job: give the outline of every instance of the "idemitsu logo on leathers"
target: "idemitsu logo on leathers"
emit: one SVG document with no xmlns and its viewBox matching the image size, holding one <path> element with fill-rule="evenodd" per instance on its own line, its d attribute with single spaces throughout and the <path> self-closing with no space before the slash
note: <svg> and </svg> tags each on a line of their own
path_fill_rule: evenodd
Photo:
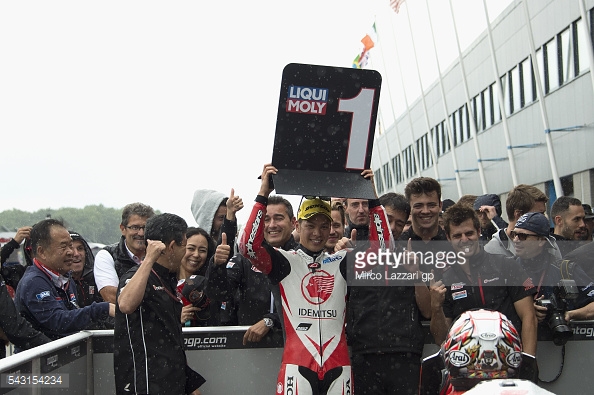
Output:
<svg viewBox="0 0 594 395">
<path fill-rule="evenodd" d="M 323 270 L 315 272 L 317 273 L 308 273 L 303 279 L 301 289 L 303 295 L 308 302 L 312 304 L 320 304 L 325 302 L 331 296 L 334 285 L 334 276 Z"/>
<path fill-rule="evenodd" d="M 286 107 L 286 112 L 325 115 L 327 106 L 328 94 L 328 89 L 308 87 L 290 86 L 289 89 Z"/>
</svg>

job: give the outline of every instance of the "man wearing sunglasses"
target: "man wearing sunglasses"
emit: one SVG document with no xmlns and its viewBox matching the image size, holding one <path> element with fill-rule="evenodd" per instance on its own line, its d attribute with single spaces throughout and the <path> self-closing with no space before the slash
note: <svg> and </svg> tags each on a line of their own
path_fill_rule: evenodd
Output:
<svg viewBox="0 0 594 395">
<path fill-rule="evenodd" d="M 255 204 L 240 239 L 240 251 L 260 270 L 269 276 L 275 296 L 275 302 L 282 303 L 283 327 L 287 336 L 276 390 L 277 394 L 313 394 L 324 393 L 329 395 L 353 393 L 353 382 L 345 332 L 345 321 L 347 286 L 346 275 L 347 251 L 342 251 L 330 255 L 325 250 L 325 245 L 329 237 L 332 218 L 330 200 L 304 198 L 299 208 L 297 227 L 301 242 L 295 250 L 285 251 L 273 247 L 264 240 L 264 221 L 268 197 L 272 191 L 268 179 L 278 171 L 273 165 L 266 164 L 261 175 L 262 182 Z M 368 201 L 372 226 L 370 230 L 370 238 L 389 245 L 389 237 L 384 241 L 382 236 L 390 234 L 387 218 L 377 199 Z"/>
<path fill-rule="evenodd" d="M 561 269 L 561 262 L 558 258 L 546 251 L 551 239 L 549 235 L 549 221 L 542 213 L 526 213 L 517 221 L 514 230 L 510 232 L 510 238 L 514 244 L 518 261 L 530 276 L 537 289 L 535 300 L 550 300 L 555 288 L 562 278 Z M 572 319 L 591 319 L 594 315 L 594 303 L 594 282 L 578 265 L 572 267 L 570 278 L 576 282 L 578 294 L 576 299 L 568 302 L 568 309 L 564 318 L 568 321 Z M 544 322 L 547 315 L 547 307 L 541 305 L 541 303 L 535 302 L 534 306 L 539 324 L 539 333 L 550 334 L 549 326 Z"/>
</svg>

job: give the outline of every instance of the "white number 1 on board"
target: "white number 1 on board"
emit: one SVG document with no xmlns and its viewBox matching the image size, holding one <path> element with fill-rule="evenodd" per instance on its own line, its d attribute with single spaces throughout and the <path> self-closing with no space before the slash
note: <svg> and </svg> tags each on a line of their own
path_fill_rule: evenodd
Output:
<svg viewBox="0 0 594 395">
<path fill-rule="evenodd" d="M 364 169 L 368 138 L 372 128 L 371 119 L 375 89 L 362 88 L 357 96 L 347 99 L 339 99 L 338 108 L 338 112 L 348 112 L 352 113 L 352 119 L 345 169 Z"/>
</svg>

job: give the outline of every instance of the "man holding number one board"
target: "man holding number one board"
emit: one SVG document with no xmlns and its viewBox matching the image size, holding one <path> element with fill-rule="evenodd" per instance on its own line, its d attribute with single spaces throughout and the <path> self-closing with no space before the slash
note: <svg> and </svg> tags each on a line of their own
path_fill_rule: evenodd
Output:
<svg viewBox="0 0 594 395">
<path fill-rule="evenodd" d="M 284 68 L 279 105 L 272 164 L 265 164 L 261 176 L 261 186 L 254 206 L 240 238 L 239 251 L 270 279 L 276 303 L 281 304 L 282 320 L 286 341 L 276 390 L 276 394 L 353 394 L 352 374 L 345 333 L 347 282 L 347 258 L 358 250 L 342 251 L 332 254 L 325 253 L 325 245 L 330 233 L 331 215 L 330 200 L 320 196 L 346 196 L 369 199 L 370 222 L 375 224 L 370 231 L 370 239 L 387 247 L 390 243 L 390 230 L 385 212 L 379 203 L 372 180 L 373 174 L 369 169 L 381 82 L 381 76 L 374 71 L 310 65 L 290 64 Z M 286 251 L 272 247 L 263 238 L 267 199 L 274 188 L 277 193 L 303 195 L 297 216 L 298 220 L 296 227 L 301 242 L 294 250 Z"/>
</svg>

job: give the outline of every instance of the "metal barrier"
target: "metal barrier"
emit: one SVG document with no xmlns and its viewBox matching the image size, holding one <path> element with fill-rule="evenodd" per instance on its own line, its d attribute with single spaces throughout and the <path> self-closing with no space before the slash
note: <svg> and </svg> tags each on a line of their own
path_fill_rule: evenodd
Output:
<svg viewBox="0 0 594 395">
<path fill-rule="evenodd" d="M 0 360 L 0 394 L 115 394 L 113 367 L 113 330 L 100 331 L 84 331 Z M 260 343 L 253 343 L 243 346 L 242 340 L 247 327 L 183 328 L 189 365 L 203 375 L 208 380 L 201 389 L 204 395 L 253 394 L 273 394 L 276 387 L 276 380 L 282 356 L 282 336 L 279 332 L 267 337 Z M 574 338 L 567 342 L 563 372 L 557 381 L 549 384 L 541 384 L 542 387 L 557 394 L 577 394 L 590 393 L 590 388 L 594 388 L 594 376 L 591 372 L 594 350 L 594 321 L 571 322 L 574 332 Z M 550 341 L 539 341 L 537 355 L 541 378 L 546 380 L 555 377 L 561 365 L 561 348 Z M 33 384 L 33 380 L 41 377 L 43 382 L 48 377 L 62 377 L 61 383 Z M 436 344 L 426 343 L 424 355 L 434 353 L 437 349 Z M 19 383 L 14 382 L 16 377 L 24 377 L 24 385 L 19 378 Z M 8 382 L 12 376 L 12 385 Z M 431 340 L 430 334 L 426 339 Z"/>
</svg>

